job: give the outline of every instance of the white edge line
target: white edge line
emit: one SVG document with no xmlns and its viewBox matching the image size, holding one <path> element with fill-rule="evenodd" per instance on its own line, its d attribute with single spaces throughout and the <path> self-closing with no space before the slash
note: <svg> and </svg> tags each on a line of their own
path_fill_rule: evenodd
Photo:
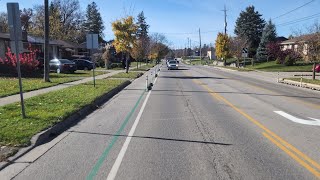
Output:
<svg viewBox="0 0 320 180">
<path fill-rule="evenodd" d="M 114 180 L 122 162 L 124 156 L 126 152 L 132 137 L 139 122 L 146 105 L 147 102 L 152 91 L 153 90 L 150 90 L 147 95 L 139 112 L 126 139 L 118 155 L 116 160 L 111 169 L 108 175 L 107 180 Z M 157 80 L 157 77 L 154 81 L 154 85 Z"/>
</svg>

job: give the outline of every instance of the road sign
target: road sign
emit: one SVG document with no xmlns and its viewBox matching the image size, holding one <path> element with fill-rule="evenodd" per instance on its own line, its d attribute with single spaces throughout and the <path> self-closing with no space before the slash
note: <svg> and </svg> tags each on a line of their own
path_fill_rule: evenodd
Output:
<svg viewBox="0 0 320 180">
<path fill-rule="evenodd" d="M 94 49 L 98 49 L 99 45 L 98 40 L 98 34 L 93 34 L 89 33 L 91 34 L 87 34 L 86 39 L 87 49 L 90 49 L 91 59 L 91 60 L 93 63 L 93 83 L 95 88 L 96 83 L 95 82 L 95 61 L 93 57 L 93 53 L 92 53 Z"/>
<path fill-rule="evenodd" d="M 87 34 L 86 39 L 87 49 L 98 49 L 99 46 L 98 41 L 98 34 Z"/>
<path fill-rule="evenodd" d="M 19 83 L 20 98 L 21 104 L 22 117 L 24 118 L 26 117 L 25 113 L 24 102 L 22 84 L 21 75 L 20 62 L 19 57 L 19 53 L 22 52 L 22 38 L 21 21 L 20 17 L 19 4 L 17 3 L 7 3 L 8 18 L 8 22 L 10 31 L 11 49 L 14 54 L 15 54 L 17 62 L 17 68 Z"/>
<path fill-rule="evenodd" d="M 243 57 L 247 58 L 248 56 L 248 49 L 247 48 L 243 48 L 242 51 L 242 57 Z"/>
<path fill-rule="evenodd" d="M 8 21 L 10 34 L 10 38 L 11 42 L 10 43 L 11 51 L 16 54 L 16 53 L 22 53 L 23 50 L 22 37 L 21 22 L 20 17 L 19 4 L 17 3 L 7 3 L 8 17 Z M 15 42 L 16 41 L 18 42 Z M 17 52 L 16 51 L 17 49 Z"/>
</svg>

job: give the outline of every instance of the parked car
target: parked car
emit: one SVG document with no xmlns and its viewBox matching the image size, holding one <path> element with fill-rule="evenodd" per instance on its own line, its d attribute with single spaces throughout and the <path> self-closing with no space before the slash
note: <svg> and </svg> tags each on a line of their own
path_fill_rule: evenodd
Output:
<svg viewBox="0 0 320 180">
<path fill-rule="evenodd" d="M 320 64 L 317 64 L 315 68 L 315 72 L 319 73 L 320 71 Z"/>
<path fill-rule="evenodd" d="M 77 67 L 75 63 L 67 59 L 53 59 L 49 61 L 49 63 L 50 71 L 66 73 L 74 73 L 77 69 Z"/>
<path fill-rule="evenodd" d="M 168 70 L 177 69 L 178 69 L 178 65 L 177 61 L 173 60 L 172 60 L 168 62 Z"/>
<path fill-rule="evenodd" d="M 88 60 L 84 59 L 75 59 L 71 61 L 75 62 L 76 65 L 78 70 L 87 70 L 89 71 L 93 69 L 94 67 L 94 63 Z"/>
</svg>

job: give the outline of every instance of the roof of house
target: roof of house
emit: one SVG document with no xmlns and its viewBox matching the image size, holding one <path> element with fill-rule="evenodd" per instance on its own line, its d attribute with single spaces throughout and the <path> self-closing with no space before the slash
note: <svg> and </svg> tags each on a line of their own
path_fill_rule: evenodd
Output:
<svg viewBox="0 0 320 180">
<path fill-rule="evenodd" d="M 308 34 L 300 36 L 284 41 L 281 43 L 282 45 L 287 44 L 294 44 L 300 42 L 305 42 L 314 38 L 315 38 L 316 35 L 320 35 L 316 33 L 312 33 L 314 34 Z"/>
<path fill-rule="evenodd" d="M 278 37 L 276 37 L 276 42 L 282 42 L 288 40 L 288 39 L 282 36 Z"/>
<path fill-rule="evenodd" d="M 44 38 L 35 36 L 28 35 L 28 36 L 27 38 L 29 43 L 42 44 L 44 44 Z M 49 43 L 51 45 L 59 45 L 58 43 L 53 40 L 50 40 Z"/>
</svg>

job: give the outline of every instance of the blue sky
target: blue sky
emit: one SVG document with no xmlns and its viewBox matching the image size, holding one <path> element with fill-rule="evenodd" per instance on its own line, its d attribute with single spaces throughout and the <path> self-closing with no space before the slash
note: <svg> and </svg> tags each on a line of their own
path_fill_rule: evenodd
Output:
<svg viewBox="0 0 320 180">
<path fill-rule="evenodd" d="M 127 15 L 131 15 L 136 16 L 139 12 L 144 11 L 147 21 L 150 25 L 149 31 L 163 33 L 171 43 L 172 48 L 183 48 L 187 42 L 187 37 L 191 38 L 193 46 L 198 46 L 198 29 L 201 28 L 202 34 L 202 44 L 214 43 L 217 33 L 223 31 L 224 27 L 224 14 L 222 10 L 225 4 L 227 11 L 228 33 L 232 35 L 234 30 L 235 22 L 240 12 L 250 5 L 254 5 L 265 20 L 272 19 L 311 1 L 312 0 L 301 0 L 297 1 L 291 0 L 205 0 L 94 0 L 98 5 L 106 27 L 104 32 L 106 40 L 113 39 L 113 34 L 111 28 L 111 22 Z M 277 32 L 279 36 L 287 36 L 297 29 L 306 30 L 306 27 L 310 25 L 320 18 L 320 0 L 313 0 L 311 3 L 293 12 L 279 18 L 273 20 L 277 27 Z M 43 0 L 0 0 L 0 11 L 6 11 L 6 2 L 19 2 L 20 8 L 26 8 L 33 7 L 34 5 L 43 3 Z M 298 23 L 286 25 L 279 25 L 281 24 L 305 17 L 310 16 L 316 14 L 314 18 L 302 21 Z M 79 0 L 81 7 L 84 11 L 88 3 L 92 2 L 92 0 Z"/>
</svg>

